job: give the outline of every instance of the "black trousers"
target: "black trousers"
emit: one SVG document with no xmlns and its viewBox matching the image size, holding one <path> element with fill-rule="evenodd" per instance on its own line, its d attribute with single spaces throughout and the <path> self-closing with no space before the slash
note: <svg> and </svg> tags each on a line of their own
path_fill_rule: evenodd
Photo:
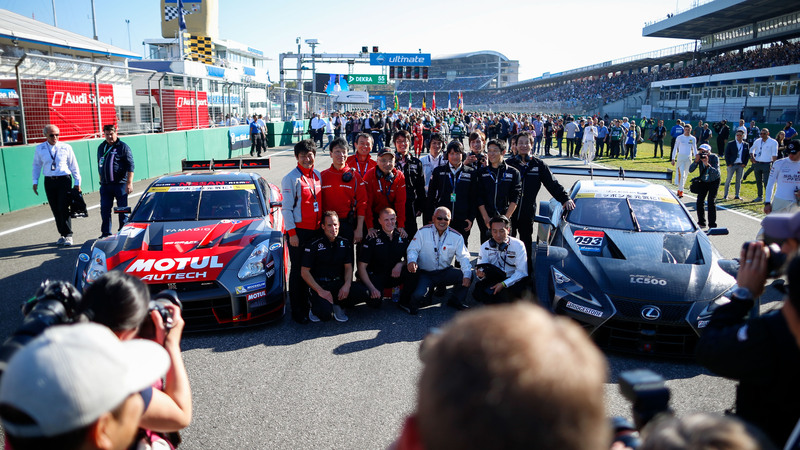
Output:
<svg viewBox="0 0 800 450">
<path fill-rule="evenodd" d="M 497 294 L 491 293 L 490 289 L 497 283 L 495 280 L 490 280 L 487 278 L 477 281 L 472 294 L 474 299 L 479 302 L 485 304 L 491 304 L 508 303 L 519 299 L 523 297 L 529 289 L 529 278 L 525 277 L 509 287 L 503 289 Z"/>
<path fill-rule="evenodd" d="M 374 287 L 383 295 L 384 288 L 391 288 L 403 285 L 403 287 L 400 292 L 400 301 L 404 304 L 408 304 L 408 299 L 411 293 L 411 287 L 409 284 L 410 275 L 405 264 L 404 264 L 401 270 L 400 277 L 392 277 L 390 273 L 369 273 L 369 278 Z M 350 295 L 353 304 L 365 302 L 370 306 L 377 307 L 381 305 L 381 298 L 375 299 L 371 298 L 369 289 L 363 281 L 359 280 L 352 284 Z"/>
<path fill-rule="evenodd" d="M 309 303 L 308 294 L 309 289 L 307 283 L 302 279 L 301 270 L 305 245 L 313 239 L 317 234 L 317 230 L 308 230 L 295 228 L 300 245 L 294 247 L 288 244 L 288 235 L 286 241 L 289 251 L 290 268 L 289 281 L 289 285 L 290 303 L 292 312 L 292 316 L 295 321 L 304 322 L 308 320 Z"/>
<path fill-rule="evenodd" d="M 532 264 L 531 253 L 534 225 L 533 218 L 526 218 L 522 218 L 512 219 L 513 234 L 518 234 L 520 240 L 524 243 L 528 264 L 528 274 L 532 273 Z"/>
<path fill-rule="evenodd" d="M 658 150 L 660 147 L 660 158 L 663 158 L 664 145 L 663 144 L 663 139 L 659 139 L 654 142 L 654 158 L 659 156 L 658 155 Z"/>
<path fill-rule="evenodd" d="M 68 193 L 72 187 L 72 177 L 68 175 L 52 177 L 45 177 L 44 183 L 45 193 L 50 207 L 55 220 L 58 232 L 63 237 L 72 236 L 71 219 L 69 209 Z"/>
<path fill-rule="evenodd" d="M 603 150 L 605 146 L 605 142 L 604 138 L 602 139 L 598 139 L 595 144 L 596 154 L 595 153 L 596 158 L 600 158 L 603 154 Z"/>
<path fill-rule="evenodd" d="M 101 234 L 110 234 L 111 228 L 111 216 L 114 200 L 116 200 L 118 208 L 128 206 L 128 200 L 127 187 L 125 183 L 107 183 L 100 186 L 101 223 Z M 123 213 L 118 214 L 119 224 L 119 231 L 127 220 L 127 215 Z"/>
<path fill-rule="evenodd" d="M 251 142 L 251 146 L 250 155 L 252 156 L 257 153 L 259 157 L 264 147 L 263 135 L 260 133 L 256 134 L 251 132 L 250 138 Z"/>
<path fill-rule="evenodd" d="M 720 178 L 711 182 L 704 182 L 700 183 L 700 191 L 697 195 L 696 207 L 698 218 L 698 222 L 701 226 L 706 224 L 704 205 L 707 196 L 708 216 L 708 225 L 713 228 L 717 226 L 715 201 L 717 196 L 720 183 Z"/>
<path fill-rule="evenodd" d="M 620 149 L 621 141 L 619 140 L 611 140 L 610 143 L 609 156 L 612 158 L 618 158 L 620 155 Z"/>
</svg>

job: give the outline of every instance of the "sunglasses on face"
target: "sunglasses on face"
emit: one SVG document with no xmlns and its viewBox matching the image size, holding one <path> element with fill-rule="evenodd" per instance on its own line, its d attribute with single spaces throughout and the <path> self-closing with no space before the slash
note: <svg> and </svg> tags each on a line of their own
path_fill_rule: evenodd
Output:
<svg viewBox="0 0 800 450">
<path fill-rule="evenodd" d="M 439 221 L 449 221 L 450 219 L 446 217 L 437 217 L 435 218 Z"/>
<path fill-rule="evenodd" d="M 47 136 L 52 137 L 57 137 L 60 135 L 58 134 L 50 134 Z"/>
</svg>

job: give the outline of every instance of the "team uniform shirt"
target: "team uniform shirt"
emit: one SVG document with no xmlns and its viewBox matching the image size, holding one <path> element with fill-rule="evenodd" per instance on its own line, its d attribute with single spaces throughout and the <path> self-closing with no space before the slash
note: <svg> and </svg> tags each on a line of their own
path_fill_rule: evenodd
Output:
<svg viewBox="0 0 800 450">
<path fill-rule="evenodd" d="M 331 210 L 337 212 L 341 221 L 347 218 L 351 211 L 357 216 L 366 216 L 367 200 L 366 185 L 356 171 L 349 166 L 345 165 L 341 171 L 332 166 L 321 173 L 322 210 L 325 211 Z M 344 182 L 342 178 L 344 174 L 348 172 L 352 174 L 352 179 L 348 182 Z"/>
<path fill-rule="evenodd" d="M 583 142 L 588 143 L 593 143 L 598 136 L 599 138 L 599 133 L 597 127 L 593 126 L 588 126 L 584 128 L 583 133 Z"/>
<path fill-rule="evenodd" d="M 303 256 L 302 266 L 310 269 L 311 274 L 316 281 L 321 282 L 338 281 L 344 279 L 345 271 L 345 264 L 353 264 L 353 247 L 349 240 L 338 236 L 331 242 L 326 235 L 310 242 L 305 248 Z"/>
<path fill-rule="evenodd" d="M 760 138 L 754 141 L 751 147 L 751 154 L 756 162 L 768 163 L 773 161 L 773 157 L 777 157 L 778 153 L 778 142 L 774 139 L 769 137 L 765 140 Z"/>
<path fill-rule="evenodd" d="M 793 202 L 796 201 L 795 193 L 800 187 L 800 161 L 795 162 L 787 157 L 778 160 L 773 163 L 769 176 L 766 190 L 765 203 L 771 203 L 773 188 L 777 188 L 774 194 L 774 198 Z"/>
<path fill-rule="evenodd" d="M 684 129 L 683 126 L 677 124 L 671 128 L 670 133 L 673 138 L 677 138 L 678 137 L 684 133 Z"/>
<path fill-rule="evenodd" d="M 694 136 L 681 135 L 676 138 L 674 150 L 671 157 L 672 161 L 676 161 L 680 159 L 693 159 L 697 152 L 697 142 Z"/>
<path fill-rule="evenodd" d="M 79 186 L 81 179 L 77 160 L 72 148 L 69 144 L 58 142 L 55 146 L 51 146 L 47 141 L 37 145 L 34 153 L 32 179 L 34 185 L 38 185 L 40 176 L 43 171 L 45 177 L 72 175 L 74 186 Z"/>
<path fill-rule="evenodd" d="M 421 212 L 424 210 L 426 197 L 425 192 L 425 179 L 424 170 L 421 161 L 417 158 L 408 153 L 403 156 L 396 152 L 395 163 L 395 167 L 402 172 L 405 178 L 406 186 L 406 212 L 411 218 L 416 217 L 416 212 Z M 406 222 L 399 222 L 398 223 L 403 224 Z"/>
<path fill-rule="evenodd" d="M 410 242 L 408 238 L 402 238 L 397 228 L 392 231 L 392 237 L 391 239 L 381 227 L 377 232 L 375 237 L 365 239 L 363 243 L 358 257 L 359 261 L 367 264 L 367 271 L 371 274 L 389 274 L 397 263 L 402 262 L 405 257 Z"/>
<path fill-rule="evenodd" d="M 519 200 L 521 193 L 521 183 L 519 171 L 515 168 L 506 164 L 505 162 L 501 162 L 497 169 L 487 166 L 479 169 L 477 174 L 478 180 L 478 185 L 477 189 L 478 197 L 478 206 L 484 206 L 487 213 L 490 218 L 499 214 L 504 214 L 512 202 L 519 204 Z"/>
<path fill-rule="evenodd" d="M 443 157 L 443 153 L 441 153 L 436 157 L 432 157 L 429 153 L 419 158 L 421 163 L 423 167 L 425 178 L 425 186 L 427 192 L 433 171 L 437 167 L 447 164 L 447 159 Z"/>
<path fill-rule="evenodd" d="M 134 160 L 130 146 L 118 139 L 111 145 L 104 141 L 98 146 L 98 169 L 101 184 L 114 183 L 127 183 L 128 172 L 134 172 Z"/>
<path fill-rule="evenodd" d="M 537 205 L 536 200 L 540 188 L 544 185 L 552 197 L 556 199 L 559 203 L 563 203 L 569 200 L 569 196 L 561 184 L 556 181 L 551 171 L 545 162 L 539 158 L 533 156 L 526 164 L 519 155 L 508 161 L 509 165 L 514 168 L 519 172 L 521 181 L 519 201 L 517 203 L 517 208 L 514 213 L 514 218 L 521 220 L 532 220 L 536 212 Z"/>
<path fill-rule="evenodd" d="M 416 262 L 420 269 L 430 272 L 451 267 L 454 260 L 458 259 L 461 265 L 461 269 L 464 278 L 471 278 L 471 270 L 470 255 L 460 234 L 450 227 L 440 236 L 438 230 L 432 225 L 426 225 L 419 229 L 409 245 L 407 252 L 407 263 Z"/>
<path fill-rule="evenodd" d="M 622 137 L 623 133 L 623 128 L 619 126 L 614 126 L 609 129 L 609 134 L 611 142 L 612 141 L 620 141 Z"/>
<path fill-rule="evenodd" d="M 366 160 L 362 159 L 357 153 L 350 156 L 346 159 L 346 165 L 356 170 L 363 180 L 365 178 L 367 173 L 372 169 L 377 166 L 377 162 L 368 154 Z"/>
<path fill-rule="evenodd" d="M 322 214 L 322 207 L 321 180 L 319 172 L 313 169 L 307 170 L 298 165 L 283 178 L 282 185 L 283 202 L 282 210 L 286 232 L 290 236 L 294 236 L 297 228 L 308 230 L 318 230 Z"/>
<path fill-rule="evenodd" d="M 428 192 L 425 217 L 431 217 L 437 207 L 443 206 L 448 208 L 452 215 L 452 223 L 466 219 L 471 221 L 475 218 L 477 209 L 476 196 L 476 175 L 477 171 L 473 168 L 462 164 L 455 169 L 449 163 L 434 169 Z"/>
<path fill-rule="evenodd" d="M 381 172 L 381 179 L 377 176 L 380 169 L 376 167 L 369 171 L 364 179 L 367 190 L 367 211 L 365 217 L 365 225 L 369 228 L 376 228 L 375 224 L 378 214 L 384 209 L 388 207 L 395 210 L 397 217 L 397 223 L 401 226 L 405 225 L 406 209 L 406 182 L 402 172 L 396 169 L 392 170 L 391 180 L 386 180 Z"/>
<path fill-rule="evenodd" d="M 499 245 L 491 245 L 496 243 L 492 238 L 482 244 L 480 248 L 477 264 L 490 264 L 504 271 L 507 278 L 503 281 L 506 287 L 510 287 L 528 275 L 527 270 L 527 256 L 524 244 L 521 240 L 509 236 L 502 251 Z"/>
</svg>

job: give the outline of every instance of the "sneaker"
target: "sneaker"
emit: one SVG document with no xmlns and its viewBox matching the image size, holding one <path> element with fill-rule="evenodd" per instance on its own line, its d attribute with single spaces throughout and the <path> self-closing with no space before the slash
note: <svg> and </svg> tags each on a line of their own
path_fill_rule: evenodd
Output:
<svg viewBox="0 0 800 450">
<path fill-rule="evenodd" d="M 737 195 L 737 196 L 734 197 L 735 200 L 741 200 L 741 197 Z"/>
<path fill-rule="evenodd" d="M 680 198 L 684 197 L 683 196 L 683 191 L 679 191 L 681 190 L 677 191 L 677 196 Z"/>
<path fill-rule="evenodd" d="M 71 236 L 65 237 L 64 244 L 62 245 L 66 247 L 74 245 L 73 244 L 73 238 Z"/>
<path fill-rule="evenodd" d="M 759 197 L 757 197 L 752 201 L 756 202 L 760 202 L 764 200 L 763 199 L 760 195 Z"/>
<path fill-rule="evenodd" d="M 56 245 L 61 246 L 63 246 L 66 241 L 65 237 L 62 236 L 57 240 Z"/>
<path fill-rule="evenodd" d="M 727 196 L 723 196 L 722 200 L 728 200 L 728 196 L 726 195 Z"/>
<path fill-rule="evenodd" d="M 398 307 L 406 312 L 411 315 L 417 315 L 418 311 L 416 307 L 398 302 L 397 305 Z"/>
<path fill-rule="evenodd" d="M 338 305 L 334 305 L 332 306 L 333 310 L 333 315 L 335 320 L 339 322 L 347 322 L 349 318 L 348 317 L 344 312 L 344 310 Z"/>
<path fill-rule="evenodd" d="M 447 303 L 447 305 L 455 309 L 460 311 L 464 310 L 469 309 L 469 305 L 466 304 L 453 298 L 451 298 Z"/>
<path fill-rule="evenodd" d="M 315 323 L 320 322 L 320 319 L 314 314 L 312 310 L 309 310 L 308 318 L 310 321 Z"/>
</svg>

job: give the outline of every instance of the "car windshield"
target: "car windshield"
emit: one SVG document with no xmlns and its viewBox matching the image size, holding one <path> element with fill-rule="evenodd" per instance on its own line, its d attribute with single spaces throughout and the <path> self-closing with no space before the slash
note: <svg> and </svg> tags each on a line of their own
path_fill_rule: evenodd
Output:
<svg viewBox="0 0 800 450">
<path fill-rule="evenodd" d="M 144 195 L 132 216 L 131 221 L 136 222 L 181 221 L 248 218 L 261 217 L 263 213 L 255 185 L 249 181 L 243 182 L 212 182 L 207 184 L 189 183 L 161 183 L 152 185 Z"/>
<path fill-rule="evenodd" d="M 679 204 L 671 199 L 659 199 L 636 195 L 617 195 L 605 197 L 600 194 L 578 194 L 575 199 L 576 208 L 568 214 L 566 221 L 574 225 L 635 231 L 655 232 L 690 232 L 695 230 L 690 218 Z"/>
</svg>

